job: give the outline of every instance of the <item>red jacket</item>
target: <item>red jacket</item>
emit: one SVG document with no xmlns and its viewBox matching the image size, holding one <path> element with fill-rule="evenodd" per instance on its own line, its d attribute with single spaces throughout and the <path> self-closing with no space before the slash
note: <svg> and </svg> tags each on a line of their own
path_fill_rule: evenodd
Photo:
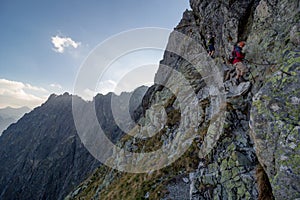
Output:
<svg viewBox="0 0 300 200">
<path fill-rule="evenodd" d="M 242 48 L 238 46 L 235 46 L 234 49 L 235 54 L 234 58 L 233 63 L 234 64 L 238 62 L 242 62 L 245 56 L 244 52 L 243 54 L 242 52 Z"/>
</svg>

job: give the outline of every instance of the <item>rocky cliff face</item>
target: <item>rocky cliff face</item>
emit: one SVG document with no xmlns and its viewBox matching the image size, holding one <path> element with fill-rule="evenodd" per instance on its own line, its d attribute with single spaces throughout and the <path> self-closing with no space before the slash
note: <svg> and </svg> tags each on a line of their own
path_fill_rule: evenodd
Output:
<svg viewBox="0 0 300 200">
<path fill-rule="evenodd" d="M 298 52 L 287 52 L 285 65 L 283 65 L 284 73 L 280 71 L 274 74 L 271 78 L 267 80 L 265 84 L 257 94 L 253 97 L 253 105 L 251 111 L 251 120 L 250 122 L 252 130 L 250 133 L 255 144 L 257 157 L 267 173 L 273 189 L 274 196 L 278 199 L 297 199 L 300 195 L 300 179 L 299 175 L 300 171 L 300 151 L 299 147 L 300 135 L 300 123 L 299 116 L 300 94 L 299 87 L 300 83 L 299 62 L 299 49 Z M 287 61 L 297 59 L 297 62 Z"/>
<path fill-rule="evenodd" d="M 20 119 L 17 123 L 10 126 L 3 134 L 0 138 L 0 157 L 1 161 L 0 170 L 0 199 L 62 199 L 76 186 L 81 182 L 101 164 L 89 154 L 77 134 L 72 113 L 72 98 L 75 98 L 83 107 L 88 108 L 93 104 L 99 121 L 103 122 L 102 127 L 105 132 L 110 139 L 115 142 L 119 140 L 123 133 L 115 123 L 111 107 L 111 98 L 113 95 L 118 103 L 113 105 L 118 109 L 124 111 L 122 107 L 124 101 L 134 101 L 130 105 L 134 108 L 139 105 L 134 104 L 140 100 L 147 87 L 140 87 L 132 97 L 130 93 L 122 93 L 119 97 L 111 93 L 107 95 L 97 95 L 92 102 L 86 102 L 78 97 L 67 94 L 61 95 L 51 95 L 45 103 Z M 89 110 L 85 109 L 81 116 L 89 120 Z M 92 126 L 88 130 L 92 131 Z M 128 121 L 124 120 L 124 123 Z"/>
<path fill-rule="evenodd" d="M 68 199 L 205 199 L 291 199 L 300 198 L 299 183 L 299 81 L 300 51 L 299 0 L 244 0 L 240 1 L 190 0 L 192 10 L 184 13 L 183 18 L 170 37 L 165 54 L 155 78 L 155 85 L 149 89 L 139 110 L 140 118 L 136 120 L 141 127 L 132 131 L 150 135 L 152 130 L 146 127 L 162 127 L 157 134 L 146 141 L 128 137 L 122 139 L 119 145 L 133 152 L 144 152 L 156 150 L 160 147 L 169 147 L 172 141 L 182 141 L 171 152 L 184 148 L 186 144 L 191 144 L 190 148 L 177 160 L 168 167 L 142 174 L 131 174 L 118 172 L 102 166 L 92 176 L 69 195 Z M 235 70 L 230 64 L 224 64 L 224 60 L 232 50 L 233 44 L 241 40 L 246 40 L 246 57 L 250 71 L 246 76 L 248 81 L 238 85 L 234 83 Z M 210 31 L 216 35 L 216 59 L 207 56 L 205 38 Z M 150 158 L 164 163 L 174 160 L 175 153 L 167 155 L 163 154 Z M 176 72 L 180 73 L 193 89 L 193 93 L 184 89 L 184 83 L 176 76 Z M 182 107 L 181 100 L 182 95 L 188 101 L 197 97 L 196 108 L 192 104 Z M 192 142 L 183 136 L 195 134 Z M 198 126 L 190 130 L 191 124 L 196 119 Z M 184 116 L 195 112 L 186 121 Z M 126 160 L 119 159 L 116 163 L 123 164 Z M 165 68 L 165 64 L 173 69 Z M 165 113 L 159 111 L 162 107 Z M 161 85 L 168 85 L 168 88 Z"/>
</svg>

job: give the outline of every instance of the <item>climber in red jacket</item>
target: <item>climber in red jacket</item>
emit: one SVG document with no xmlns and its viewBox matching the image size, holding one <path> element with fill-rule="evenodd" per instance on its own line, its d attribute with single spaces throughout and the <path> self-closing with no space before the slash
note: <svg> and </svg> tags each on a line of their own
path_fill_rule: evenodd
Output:
<svg viewBox="0 0 300 200">
<path fill-rule="evenodd" d="M 244 74 L 248 72 L 248 70 L 247 66 L 243 63 L 243 58 L 244 60 L 245 55 L 242 51 L 242 49 L 245 45 L 245 43 L 244 41 L 240 41 L 234 48 L 234 56 L 233 65 L 236 69 L 236 83 L 239 84 L 241 82 L 245 81 L 245 79 L 243 77 Z"/>
</svg>

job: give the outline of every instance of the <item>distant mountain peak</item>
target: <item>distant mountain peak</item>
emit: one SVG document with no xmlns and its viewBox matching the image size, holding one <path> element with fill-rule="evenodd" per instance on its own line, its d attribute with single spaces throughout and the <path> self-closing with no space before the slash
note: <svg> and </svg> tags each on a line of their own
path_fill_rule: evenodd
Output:
<svg viewBox="0 0 300 200">
<path fill-rule="evenodd" d="M 16 122 L 26 113 L 30 112 L 31 110 L 31 109 L 25 106 L 17 108 L 13 108 L 13 107 L 8 106 L 5 108 L 0 109 L 0 136 L 4 130 L 9 127 L 9 125 Z"/>
<path fill-rule="evenodd" d="M 73 118 L 72 107 L 73 99 L 83 110 L 81 117 L 86 120 L 86 131 L 90 134 L 97 134 L 89 120 L 91 103 L 84 100 L 76 95 L 72 95 L 67 92 L 61 95 L 51 94 L 46 102 L 21 118 L 17 123 L 9 127 L 0 138 L 0 199 L 42 199 L 45 197 L 48 199 L 63 199 L 74 187 L 85 179 L 100 164 L 86 149 L 83 145 L 77 133 Z M 99 122 L 105 133 L 113 142 L 117 142 L 124 134 L 122 130 L 118 127 L 113 116 L 110 98 L 112 97 L 112 93 L 110 94 L 97 96 L 93 101 Z M 115 108 L 122 111 L 126 102 L 127 98 L 133 99 L 130 106 L 136 108 L 135 103 L 141 102 L 142 96 L 136 96 L 144 93 L 139 92 L 135 94 L 126 93 L 115 97 L 117 103 Z M 130 122 L 127 118 L 121 121 L 124 124 Z M 121 114 L 117 117 L 124 117 Z"/>
</svg>

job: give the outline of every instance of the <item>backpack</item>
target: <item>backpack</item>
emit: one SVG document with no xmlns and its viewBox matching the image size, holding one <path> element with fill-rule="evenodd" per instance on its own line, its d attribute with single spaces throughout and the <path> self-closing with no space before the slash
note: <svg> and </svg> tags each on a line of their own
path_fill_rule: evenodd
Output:
<svg viewBox="0 0 300 200">
<path fill-rule="evenodd" d="M 228 62 L 231 64 L 233 64 L 233 62 L 236 56 L 236 49 L 235 51 L 236 47 L 235 45 L 231 53 L 231 54 L 228 59 Z"/>
</svg>

